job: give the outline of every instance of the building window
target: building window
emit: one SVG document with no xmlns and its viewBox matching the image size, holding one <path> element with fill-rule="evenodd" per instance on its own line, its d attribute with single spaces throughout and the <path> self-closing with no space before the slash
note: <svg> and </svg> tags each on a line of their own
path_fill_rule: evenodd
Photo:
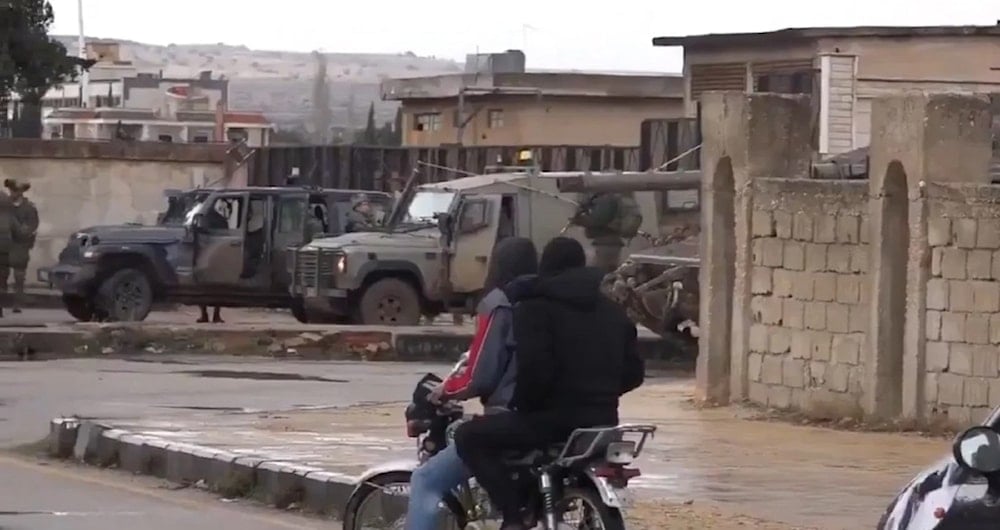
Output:
<svg viewBox="0 0 1000 530">
<path fill-rule="evenodd" d="M 231 128 L 226 131 L 228 141 L 234 143 L 247 142 L 249 136 L 247 130 L 243 128 Z"/>
<path fill-rule="evenodd" d="M 172 135 L 162 134 L 158 136 L 158 140 L 162 142 L 167 142 L 169 143 L 173 141 Z"/>
<path fill-rule="evenodd" d="M 115 126 L 114 138 L 122 140 L 137 140 L 141 138 L 143 134 L 143 130 L 142 125 L 134 124 L 119 124 Z"/>
<path fill-rule="evenodd" d="M 75 124 L 62 124 L 61 129 L 61 137 L 65 139 L 75 139 L 76 135 L 76 129 Z"/>
<path fill-rule="evenodd" d="M 493 129 L 498 128 L 502 128 L 504 125 L 504 117 L 503 110 L 497 109 L 492 109 L 488 111 L 488 127 Z"/>
<path fill-rule="evenodd" d="M 202 135 L 197 135 L 199 136 L 194 136 L 193 141 L 193 143 L 208 143 L 208 136 Z"/>
<path fill-rule="evenodd" d="M 764 74 L 754 75 L 755 92 L 765 92 L 789 94 L 812 94 L 813 88 L 813 73 L 810 69 L 806 71 L 784 72 L 771 72 Z"/>
<path fill-rule="evenodd" d="M 441 129 L 441 117 L 440 113 L 424 113 L 415 115 L 414 131 L 437 131 Z"/>
</svg>

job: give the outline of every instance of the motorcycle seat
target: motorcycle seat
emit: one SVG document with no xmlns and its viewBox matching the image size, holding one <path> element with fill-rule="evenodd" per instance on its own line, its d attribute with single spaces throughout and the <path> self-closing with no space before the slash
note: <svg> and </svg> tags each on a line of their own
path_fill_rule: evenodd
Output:
<svg viewBox="0 0 1000 530">
<path fill-rule="evenodd" d="M 565 446 L 565 444 L 561 442 L 548 446 L 545 450 L 539 449 L 512 451 L 505 452 L 502 458 L 506 466 L 514 467 L 523 467 L 540 464 L 551 461 L 557 458 Z"/>
<path fill-rule="evenodd" d="M 557 459 L 565 452 L 566 457 L 584 456 L 590 449 L 590 454 L 601 454 L 611 442 L 620 440 L 621 436 L 617 434 L 608 435 L 599 431 L 582 431 L 571 436 L 569 440 L 552 444 L 544 449 L 536 449 L 525 451 L 510 451 L 505 453 L 502 458 L 507 466 L 528 466 L 551 462 Z M 600 442 L 596 446 L 590 447 L 600 437 Z"/>
</svg>

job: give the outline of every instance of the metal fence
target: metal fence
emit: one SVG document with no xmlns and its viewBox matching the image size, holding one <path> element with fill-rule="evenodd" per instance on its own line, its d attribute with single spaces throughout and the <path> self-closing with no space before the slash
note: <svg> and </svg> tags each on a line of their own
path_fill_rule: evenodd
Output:
<svg viewBox="0 0 1000 530">
<path fill-rule="evenodd" d="M 293 169 L 297 167 L 301 183 L 327 187 L 386 190 L 388 178 L 397 175 L 406 178 L 420 162 L 428 164 L 421 168 L 422 182 L 435 182 L 453 179 L 468 173 L 479 174 L 489 165 L 513 165 L 522 149 L 531 149 L 535 159 L 543 171 L 595 171 L 610 170 L 633 171 L 642 170 L 640 147 L 596 146 L 517 146 L 483 147 L 397 148 L 359 146 L 312 146 L 308 147 L 260 147 L 247 164 L 250 184 L 280 186 L 285 184 Z"/>
</svg>

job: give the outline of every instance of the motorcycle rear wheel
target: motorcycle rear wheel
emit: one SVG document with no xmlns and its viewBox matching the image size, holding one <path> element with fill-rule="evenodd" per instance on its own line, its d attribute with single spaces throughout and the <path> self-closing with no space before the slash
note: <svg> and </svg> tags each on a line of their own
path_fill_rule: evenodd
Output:
<svg viewBox="0 0 1000 530">
<path fill-rule="evenodd" d="M 572 525 L 566 522 L 561 523 L 559 527 L 587 530 L 625 530 L 625 523 L 621 511 L 606 505 L 597 491 L 592 488 L 571 487 L 564 491 L 558 506 L 560 519 L 565 522 L 566 512 L 574 503 L 582 506 L 584 514 L 589 515 L 588 520 L 600 523 L 598 527 L 588 521 L 585 526 L 582 521 Z"/>
<path fill-rule="evenodd" d="M 343 530 L 365 530 L 370 527 L 364 526 L 367 521 L 359 520 L 360 511 L 372 497 L 382 492 L 384 488 L 395 485 L 409 485 L 411 472 L 400 471 L 382 474 L 372 478 L 359 486 L 351 496 L 345 508 L 343 520 Z M 444 502 L 450 513 L 453 526 L 449 525 L 447 530 L 459 530 L 464 529 L 467 523 L 464 510 L 459 502 L 451 494 L 445 497 Z M 402 528 L 402 524 L 384 528 Z"/>
</svg>

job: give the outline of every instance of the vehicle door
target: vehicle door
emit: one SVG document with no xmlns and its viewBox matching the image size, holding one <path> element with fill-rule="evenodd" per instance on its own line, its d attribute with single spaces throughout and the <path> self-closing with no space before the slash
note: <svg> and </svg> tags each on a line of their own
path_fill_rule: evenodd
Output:
<svg viewBox="0 0 1000 530">
<path fill-rule="evenodd" d="M 286 288 L 290 283 L 289 260 L 289 250 L 303 245 L 306 241 L 308 225 L 308 216 L 311 215 L 308 192 L 289 194 L 282 194 L 275 197 L 276 203 L 273 243 L 271 250 L 271 258 L 272 268 L 271 275 L 274 287 Z"/>
<path fill-rule="evenodd" d="M 501 211 L 502 195 L 466 195 L 459 198 L 452 210 L 451 258 L 449 266 L 448 277 L 453 293 L 471 293 L 481 289 L 485 281 L 489 259 L 497 239 L 497 228 Z"/>
<path fill-rule="evenodd" d="M 234 285 L 238 284 L 244 268 L 244 250 L 247 214 L 247 207 L 250 198 L 248 192 L 219 192 L 211 195 L 197 212 L 193 220 L 195 233 L 194 278 L 195 283 Z"/>
</svg>

